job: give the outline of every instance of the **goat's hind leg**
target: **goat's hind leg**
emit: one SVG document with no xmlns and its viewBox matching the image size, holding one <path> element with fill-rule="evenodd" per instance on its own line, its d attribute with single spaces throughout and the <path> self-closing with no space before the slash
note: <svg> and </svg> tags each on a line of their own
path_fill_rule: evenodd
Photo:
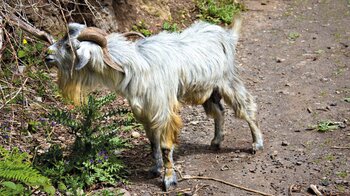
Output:
<svg viewBox="0 0 350 196">
<path fill-rule="evenodd" d="M 234 85 L 229 85 L 222 89 L 222 94 L 226 103 L 231 106 L 234 110 L 236 117 L 246 120 L 249 125 L 251 132 L 253 140 L 252 149 L 254 154 L 258 150 L 263 150 L 263 136 L 260 130 L 257 125 L 255 117 L 256 109 L 256 104 L 253 99 L 253 98 L 250 94 L 246 89 L 241 81 L 238 79 L 233 82 Z"/>
<path fill-rule="evenodd" d="M 214 90 L 209 99 L 203 104 L 206 114 L 214 119 L 214 124 L 215 132 L 213 140 L 211 142 L 211 148 L 215 150 L 216 150 L 220 149 L 221 145 L 221 143 L 224 139 L 224 108 L 220 102 L 222 98 L 217 89 L 214 89 Z"/>
</svg>

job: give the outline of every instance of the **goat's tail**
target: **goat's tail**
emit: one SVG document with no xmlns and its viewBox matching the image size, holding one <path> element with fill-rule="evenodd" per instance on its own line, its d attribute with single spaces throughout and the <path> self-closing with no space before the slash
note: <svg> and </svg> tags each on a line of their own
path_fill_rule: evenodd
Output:
<svg viewBox="0 0 350 196">
<path fill-rule="evenodd" d="M 232 19 L 231 27 L 232 33 L 235 33 L 233 34 L 239 35 L 240 33 L 241 26 L 242 22 L 242 18 L 240 14 L 237 14 L 233 16 L 233 21 Z"/>
</svg>

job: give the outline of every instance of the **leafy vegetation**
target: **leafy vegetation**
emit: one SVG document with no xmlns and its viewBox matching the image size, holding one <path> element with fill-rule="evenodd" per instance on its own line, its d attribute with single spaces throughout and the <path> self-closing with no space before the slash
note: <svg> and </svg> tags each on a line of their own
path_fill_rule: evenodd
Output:
<svg viewBox="0 0 350 196">
<path fill-rule="evenodd" d="M 337 123 L 330 121 L 321 121 L 317 126 L 317 130 L 320 132 L 326 132 L 334 130 L 339 128 L 339 123 Z"/>
<path fill-rule="evenodd" d="M 311 130 L 316 130 L 320 132 L 327 132 L 335 130 L 335 129 L 344 128 L 344 124 L 341 122 L 336 122 L 328 120 L 324 120 L 326 121 L 321 121 L 316 125 L 311 125 L 311 126 L 309 125 L 308 129 Z"/>
<path fill-rule="evenodd" d="M 138 24 L 133 25 L 132 30 L 142 33 L 143 35 L 147 37 L 152 35 L 152 33 L 149 29 L 145 22 L 144 21 L 144 20 L 141 21 L 137 23 Z"/>
<path fill-rule="evenodd" d="M 290 32 L 288 35 L 288 39 L 292 40 L 293 41 L 294 41 L 301 36 L 300 35 L 298 32 Z"/>
<path fill-rule="evenodd" d="M 348 98 L 344 98 L 344 101 L 350 103 L 350 97 L 346 97 Z"/>
<path fill-rule="evenodd" d="M 50 195 L 54 195 L 55 189 L 51 184 L 50 179 L 42 175 L 38 170 L 33 167 L 28 154 L 24 152 L 20 152 L 17 147 L 11 150 L 7 150 L 0 146 L 0 195 L 31 195 L 35 190 L 39 189 L 45 192 Z"/>
<path fill-rule="evenodd" d="M 43 154 L 36 159 L 35 164 L 41 171 L 45 175 L 52 179 L 53 183 L 57 186 L 60 191 L 75 194 L 80 194 L 83 190 L 88 188 L 92 185 L 100 183 L 111 186 L 120 183 L 125 183 L 123 176 L 123 170 L 124 166 L 120 160 L 118 155 L 123 148 L 129 147 L 126 142 L 116 135 L 122 126 L 129 126 L 136 121 L 130 119 L 130 112 L 126 109 L 118 109 L 114 110 L 109 107 L 107 112 L 102 112 L 104 107 L 114 100 L 117 97 L 113 94 L 111 94 L 96 100 L 93 96 L 89 95 L 87 104 L 83 105 L 72 110 L 56 109 L 47 116 L 50 120 L 67 127 L 71 133 L 75 135 L 76 139 L 72 147 L 71 152 L 68 156 L 63 156 L 63 151 L 61 147 L 57 145 L 53 145 L 47 153 Z M 106 123 L 108 119 L 116 115 L 126 116 L 125 120 L 120 120 Z"/>
<path fill-rule="evenodd" d="M 172 23 L 168 21 L 164 21 L 162 27 L 162 29 L 170 32 L 178 32 L 179 30 L 177 24 L 178 23 Z"/>
<path fill-rule="evenodd" d="M 243 4 L 239 3 L 235 3 L 234 0 L 217 0 L 219 1 L 211 0 L 196 0 L 196 4 L 199 10 L 199 13 L 197 17 L 201 19 L 209 22 L 217 24 L 222 23 L 229 25 L 232 22 L 233 16 L 241 11 L 245 10 L 245 8 Z"/>
</svg>

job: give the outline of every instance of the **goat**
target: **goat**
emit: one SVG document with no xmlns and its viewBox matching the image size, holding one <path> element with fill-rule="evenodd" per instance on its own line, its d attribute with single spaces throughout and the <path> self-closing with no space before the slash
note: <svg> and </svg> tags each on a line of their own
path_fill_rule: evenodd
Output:
<svg viewBox="0 0 350 196">
<path fill-rule="evenodd" d="M 173 152 L 182 123 L 181 119 L 178 113 L 181 105 L 185 103 L 199 105 L 203 105 L 206 114 L 214 119 L 215 134 L 211 142 L 211 148 L 219 149 L 224 136 L 223 126 L 224 122 L 224 108 L 221 102 L 222 98 L 235 111 L 235 116 L 248 122 L 253 138 L 253 151 L 263 150 L 263 136 L 256 123 L 256 105 L 251 95 L 246 89 L 238 74 L 238 69 L 235 63 L 235 52 L 242 20 L 236 19 L 232 28 L 224 28 L 204 22 L 197 22 L 180 33 L 162 32 L 156 35 L 133 42 L 126 39 L 122 34 L 114 33 L 108 35 L 100 29 L 75 23 L 68 24 L 69 33 L 63 38 L 49 47 L 46 59 L 48 65 L 58 66 L 58 83 L 63 95 L 72 99 L 78 104 L 81 100 L 81 95 L 101 84 L 123 96 L 127 99 L 136 119 L 143 124 L 147 136 L 150 142 L 155 165 L 149 170 L 153 175 L 160 176 L 163 166 L 165 173 L 163 179 L 163 186 L 165 190 L 177 183 L 173 160 Z"/>
</svg>

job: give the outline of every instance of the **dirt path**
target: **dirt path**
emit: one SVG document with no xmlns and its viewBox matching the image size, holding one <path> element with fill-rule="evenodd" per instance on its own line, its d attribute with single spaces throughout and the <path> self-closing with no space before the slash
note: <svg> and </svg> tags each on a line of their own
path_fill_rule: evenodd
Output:
<svg viewBox="0 0 350 196">
<path fill-rule="evenodd" d="M 314 184 L 327 193 L 339 193 L 350 194 L 350 149 L 334 149 L 333 146 L 350 147 L 350 103 L 345 102 L 344 98 L 350 97 L 350 2 L 345 0 L 309 0 L 307 1 L 265 1 L 266 5 L 260 1 L 246 1 L 246 5 L 250 11 L 244 13 L 244 22 L 242 36 L 238 49 L 238 59 L 243 69 L 242 74 L 248 87 L 256 97 L 259 108 L 258 120 L 265 137 L 265 150 L 257 155 L 250 155 L 251 137 L 249 129 L 245 122 L 234 119 L 232 110 L 227 110 L 226 119 L 226 135 L 223 147 L 218 153 L 208 149 L 213 133 L 213 121 L 206 117 L 201 107 L 186 107 L 181 114 L 185 124 L 180 137 L 180 144 L 175 152 L 176 165 L 183 175 L 209 176 L 275 195 L 288 195 L 288 189 L 293 184 L 296 188 L 292 195 L 305 195 L 310 184 Z M 139 156 L 150 150 L 141 145 L 132 150 L 134 154 L 130 159 L 130 190 L 133 195 L 153 195 L 161 190 L 161 179 L 148 179 L 145 170 L 151 165 L 150 156 Z M 197 195 L 249 195 L 250 193 L 216 182 L 201 180 L 180 181 L 177 190 L 198 187 Z M 314 130 L 305 130 L 310 126 L 326 120 L 343 122 L 342 127 L 331 132 L 321 133 Z"/>
</svg>

